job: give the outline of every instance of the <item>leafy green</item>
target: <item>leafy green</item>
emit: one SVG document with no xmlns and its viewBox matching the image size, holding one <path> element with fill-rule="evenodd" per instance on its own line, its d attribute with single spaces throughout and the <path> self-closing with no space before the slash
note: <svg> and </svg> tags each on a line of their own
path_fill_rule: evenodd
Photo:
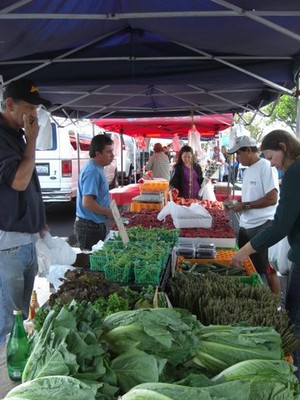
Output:
<svg viewBox="0 0 300 400">
<path fill-rule="evenodd" d="M 58 399 L 69 400 L 96 400 L 96 390 L 104 384 L 99 383 L 99 384 L 92 386 L 88 385 L 74 378 L 67 376 L 51 376 L 49 377 L 43 377 L 28 381 L 14 388 L 6 395 L 5 399 L 42 400 L 54 400 Z"/>
<path fill-rule="evenodd" d="M 124 294 L 124 289 L 118 284 L 108 282 L 100 272 L 90 272 L 83 270 L 70 270 L 66 272 L 58 291 L 56 293 L 52 293 L 49 299 L 49 304 L 51 308 L 58 302 L 63 305 L 68 305 L 75 300 L 78 302 L 86 301 L 92 303 L 101 297 L 105 298 L 114 293 L 120 295 Z"/>
<path fill-rule="evenodd" d="M 161 308 L 141 309 L 131 311 L 126 311 L 113 314 L 105 318 L 103 322 L 104 332 L 102 338 L 113 352 L 119 354 L 131 348 L 137 348 L 151 354 L 167 359 L 171 364 L 176 365 L 190 359 L 195 353 L 199 345 L 199 341 L 195 333 L 199 330 L 199 323 L 193 315 L 186 310 Z"/>
<path fill-rule="evenodd" d="M 250 382 L 241 382 L 232 382 L 206 387 L 193 387 L 164 383 L 154 383 L 152 382 L 138 385 L 131 390 L 122 397 L 122 400 L 143 399 L 147 399 L 147 397 L 138 397 L 138 395 L 142 395 L 142 390 L 148 390 L 156 393 L 160 395 L 166 396 L 166 399 L 176 400 L 180 399 L 191 400 L 229 400 L 249 400 L 250 390 Z M 153 398 L 154 399 L 156 397 L 149 397 L 149 400 Z M 161 397 L 157 397 L 158 400 Z"/>
<path fill-rule="evenodd" d="M 211 325 L 206 327 L 201 327 L 199 335 L 200 342 L 198 351 L 194 361 L 198 366 L 202 367 L 210 373 L 215 374 L 232 365 L 244 360 L 251 359 L 267 359 L 279 360 L 283 358 L 283 354 L 281 346 L 281 337 L 273 328 L 263 327 L 231 326 L 215 325 Z"/>
<path fill-rule="evenodd" d="M 36 312 L 34 320 L 34 330 L 38 332 L 42 329 L 43 324 L 47 316 L 50 311 L 50 309 L 45 307 L 46 306 L 41 306 Z"/>
<path fill-rule="evenodd" d="M 212 381 L 217 382 L 238 380 L 245 379 L 249 380 L 255 379 L 259 380 L 266 377 L 269 377 L 269 379 L 276 379 L 280 381 L 287 381 L 293 384 L 295 383 L 298 384 L 298 380 L 293 373 L 296 369 L 293 365 L 283 360 L 267 360 L 259 359 L 257 360 L 253 359 L 240 362 L 226 369 L 212 379 Z"/>
<path fill-rule="evenodd" d="M 122 395 L 122 400 L 173 400 L 169 397 L 161 394 L 153 390 L 140 388 L 134 388 L 131 390 L 123 396 Z M 203 398 L 203 400 L 205 400 L 208 398 Z M 202 400 L 200 399 L 199 399 L 197 400 Z"/>
<path fill-rule="evenodd" d="M 299 394 L 299 382 L 294 373 L 296 369 L 294 366 L 283 360 L 265 360 L 259 359 L 257 360 L 248 360 L 240 362 L 224 370 L 212 379 L 213 382 L 218 383 L 238 381 L 247 381 L 251 383 L 251 400 L 256 400 L 293 399 L 295 395 Z"/>
<path fill-rule="evenodd" d="M 100 338 L 102 331 L 102 320 L 95 311 L 90 303 L 85 302 L 79 303 L 73 302 L 67 307 L 60 308 L 60 311 L 51 310 L 48 315 L 41 330 L 38 335 L 29 358 L 25 367 L 22 378 L 23 382 L 42 377 L 60 375 L 72 376 L 86 382 L 89 386 L 98 383 L 106 373 L 106 369 L 103 360 L 106 354 L 106 346 L 100 343 Z M 110 388 L 105 385 L 102 390 L 115 392 L 117 388 Z"/>
<path fill-rule="evenodd" d="M 107 297 L 101 297 L 96 300 L 93 304 L 94 309 L 97 311 L 102 318 L 119 311 L 125 311 L 130 309 L 129 302 L 126 298 L 121 296 L 116 293 L 112 293 L 114 294 L 111 294 Z"/>
<path fill-rule="evenodd" d="M 162 360 L 137 349 L 131 349 L 128 351 L 123 353 L 112 360 L 110 366 L 117 376 L 119 385 L 123 392 L 126 392 L 138 384 L 151 381 L 152 382 L 159 382 L 159 377 L 166 362 L 166 360 Z"/>
</svg>

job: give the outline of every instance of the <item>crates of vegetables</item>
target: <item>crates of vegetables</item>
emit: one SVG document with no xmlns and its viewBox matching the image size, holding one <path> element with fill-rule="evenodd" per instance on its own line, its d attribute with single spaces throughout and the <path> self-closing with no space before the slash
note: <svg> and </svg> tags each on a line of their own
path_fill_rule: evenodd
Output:
<svg viewBox="0 0 300 400">
<path fill-rule="evenodd" d="M 231 275 L 238 274 L 238 269 L 234 269 L 230 267 L 230 262 L 236 250 L 226 249 L 218 249 L 214 260 L 207 258 L 191 258 L 187 259 L 182 256 L 178 256 L 177 263 L 177 270 L 187 270 L 197 264 L 199 265 L 199 268 L 194 268 L 194 272 L 196 270 L 204 272 L 213 272 L 220 273 L 226 271 L 226 267 L 228 269 L 227 273 L 223 273 L 226 275 Z M 253 274 L 257 272 L 250 258 L 247 258 L 244 264 L 242 269 L 248 277 Z"/>
<path fill-rule="evenodd" d="M 179 229 L 157 228 L 146 228 L 142 226 L 135 226 L 127 229 L 128 237 L 131 242 L 164 242 L 173 247 L 178 241 L 179 235 Z"/>
<path fill-rule="evenodd" d="M 109 282 L 113 282 L 125 284 L 146 285 L 150 284 L 159 285 L 161 279 L 164 273 L 170 254 L 172 248 L 172 244 L 178 236 L 178 232 L 171 232 L 169 236 L 163 231 L 164 238 L 169 242 L 160 239 L 162 232 L 149 230 L 140 227 L 137 229 L 132 229 L 129 234 L 130 239 L 129 243 L 125 245 L 118 240 L 112 239 L 106 242 L 101 249 L 90 256 L 90 269 L 93 271 L 102 271 Z M 147 234 L 148 230 L 152 232 Z"/>
<path fill-rule="evenodd" d="M 89 255 L 90 270 L 94 271 L 98 271 L 103 272 L 105 271 L 105 266 L 110 258 L 122 253 L 124 249 L 124 246 L 122 242 L 119 238 L 114 238 L 116 239 L 106 241 L 100 250 L 95 251 Z"/>
<path fill-rule="evenodd" d="M 134 267 L 134 281 L 136 284 L 147 285 L 159 285 L 161 276 L 161 271 L 162 273 L 163 267 L 160 261 L 156 261 L 146 262 L 138 260 L 135 264 Z"/>
<path fill-rule="evenodd" d="M 107 259 L 106 252 L 102 251 L 96 251 L 96 252 L 89 255 L 90 269 L 93 271 L 97 271 L 104 272 L 106 263 L 107 263 Z"/>
<path fill-rule="evenodd" d="M 119 265 L 115 265 L 111 264 L 106 264 L 104 273 L 105 275 L 105 279 L 110 282 L 126 283 L 130 283 L 132 280 L 131 276 L 132 274 L 132 266 L 131 264 Z"/>
</svg>

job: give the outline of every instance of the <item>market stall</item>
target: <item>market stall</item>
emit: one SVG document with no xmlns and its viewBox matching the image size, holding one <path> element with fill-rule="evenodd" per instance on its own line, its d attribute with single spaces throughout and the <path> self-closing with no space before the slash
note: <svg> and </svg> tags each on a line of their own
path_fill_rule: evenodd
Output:
<svg viewBox="0 0 300 400">
<path fill-rule="evenodd" d="M 131 184 L 124 186 L 115 188 L 110 190 L 110 194 L 111 200 L 115 200 L 115 201 L 118 206 L 122 206 L 129 205 L 132 201 L 133 197 L 134 197 L 140 194 L 140 184 L 136 183 L 138 184 Z"/>
<path fill-rule="evenodd" d="M 223 203 L 216 201 L 191 201 L 173 196 L 173 203 L 185 209 L 195 205 L 204 209 L 211 217 L 210 225 L 205 220 L 205 226 L 175 228 L 172 212 L 160 220 L 158 210 L 127 211 L 122 213 L 122 219 L 127 219 L 126 230 L 130 242 L 124 244 L 117 226 L 113 227 L 110 236 L 101 249 L 90 254 L 88 266 L 68 272 L 58 290 L 50 296 L 46 315 L 36 315 L 35 327 L 43 339 L 43 347 L 37 346 L 33 348 L 22 379 L 27 382 L 40 375 L 41 379 L 50 379 L 48 375 L 58 374 L 81 380 L 87 377 L 98 387 L 98 394 L 110 393 L 108 398 L 114 400 L 119 394 L 126 400 L 131 390 L 139 390 L 140 383 L 156 394 L 161 390 L 162 380 L 169 394 L 169 399 L 177 400 L 180 387 L 176 382 L 185 379 L 192 397 L 207 396 L 211 390 L 235 400 L 245 399 L 240 394 L 252 390 L 252 377 L 261 376 L 259 380 L 272 394 L 284 389 L 294 395 L 299 390 L 297 381 L 293 374 L 293 366 L 284 359 L 299 343 L 295 337 L 286 312 L 278 308 L 278 297 L 271 293 L 261 280 L 249 258 L 242 269 L 230 268 L 230 260 L 235 251 L 235 236 Z M 253 373 L 243 377 L 242 383 L 235 377 L 230 381 L 233 388 L 224 395 L 225 387 L 221 389 L 219 379 L 229 374 L 229 368 L 242 368 L 252 368 Z M 201 373 L 206 384 L 192 385 L 189 378 Z M 4 361 L 1 365 L 1 378 L 6 373 Z M 256 392 L 246 399 L 257 400 Z M 54 365 L 50 362 L 54 358 L 59 361 Z M 261 373 L 266 370 L 271 371 L 265 375 Z M 5 383 L 5 391 L 11 386 Z M 281 387 L 276 386 L 280 378 Z M 171 395 L 171 385 L 175 395 Z M 233 396 L 236 389 L 238 397 Z"/>
</svg>

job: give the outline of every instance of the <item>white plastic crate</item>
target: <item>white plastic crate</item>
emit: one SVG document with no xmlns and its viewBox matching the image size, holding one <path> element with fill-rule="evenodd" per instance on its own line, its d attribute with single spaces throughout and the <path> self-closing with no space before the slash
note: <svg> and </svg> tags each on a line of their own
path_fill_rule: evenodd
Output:
<svg viewBox="0 0 300 400">
<path fill-rule="evenodd" d="M 173 222 L 175 227 L 178 228 L 211 228 L 212 224 L 212 218 L 181 218 L 173 217 Z"/>
</svg>

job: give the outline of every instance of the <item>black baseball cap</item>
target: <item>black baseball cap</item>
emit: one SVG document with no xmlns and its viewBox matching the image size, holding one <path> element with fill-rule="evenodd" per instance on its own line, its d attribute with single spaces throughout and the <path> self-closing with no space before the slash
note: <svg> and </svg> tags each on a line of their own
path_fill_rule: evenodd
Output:
<svg viewBox="0 0 300 400">
<path fill-rule="evenodd" d="M 40 98 L 39 90 L 37 86 L 33 81 L 26 79 L 21 79 L 10 82 L 6 87 L 3 94 L 3 98 L 4 100 L 10 97 L 16 100 L 22 100 L 30 104 L 37 105 L 43 105 L 47 107 L 51 106 L 51 102 L 41 97 Z"/>
</svg>

